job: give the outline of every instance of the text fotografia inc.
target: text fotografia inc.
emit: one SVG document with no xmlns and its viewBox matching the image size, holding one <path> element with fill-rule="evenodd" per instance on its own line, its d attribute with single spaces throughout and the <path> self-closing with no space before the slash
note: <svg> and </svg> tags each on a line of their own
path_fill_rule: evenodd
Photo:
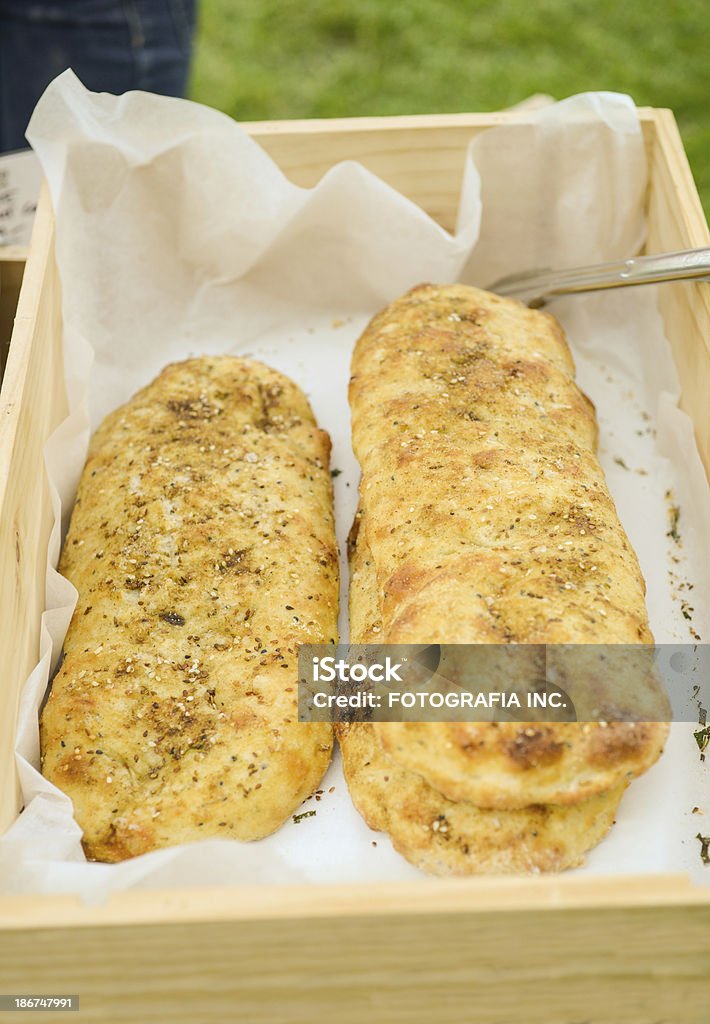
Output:
<svg viewBox="0 0 710 1024">
<path fill-rule="evenodd" d="M 368 691 L 360 691 L 351 694 L 320 692 L 313 694 L 313 707 L 320 709 L 332 708 L 343 709 L 380 709 L 385 705 L 392 710 L 398 707 L 405 709 L 461 709 L 465 708 L 490 710 L 497 709 L 515 709 L 566 708 L 569 702 L 562 692 L 530 692 L 520 697 L 516 694 L 502 691 L 471 693 L 467 692 L 431 693 L 394 691 L 383 695 Z"/>
</svg>

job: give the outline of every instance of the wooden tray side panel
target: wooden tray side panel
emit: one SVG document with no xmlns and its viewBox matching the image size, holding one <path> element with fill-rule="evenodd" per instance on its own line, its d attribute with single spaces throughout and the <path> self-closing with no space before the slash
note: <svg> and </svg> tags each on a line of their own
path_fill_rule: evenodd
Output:
<svg viewBox="0 0 710 1024">
<path fill-rule="evenodd" d="M 523 123 L 530 118 L 524 113 L 513 111 L 483 114 L 428 115 L 312 121 L 254 122 L 243 126 L 276 162 L 289 179 L 303 187 L 312 188 L 336 162 L 355 159 L 419 206 L 446 229 L 454 231 L 466 152 L 469 142 L 479 133 L 491 127 Z M 655 130 L 654 112 L 648 108 L 639 108 L 639 114 L 647 155 L 652 152 Z"/>
<path fill-rule="evenodd" d="M 710 908 L 683 904 L 676 907 L 482 912 L 380 915 L 376 907 L 348 917 L 309 917 L 243 921 L 209 921 L 70 929 L 51 928 L 14 933 L 0 960 L 0 990 L 30 993 L 64 992 L 81 995 L 81 1021 L 120 1024 L 187 1024 L 228 1021 L 239 1024 L 303 1024 L 332 1019 L 344 1024 L 509 1024 L 520 1020 L 532 1024 L 707 1024 Z"/>
<path fill-rule="evenodd" d="M 710 234 L 673 114 L 667 110 L 656 110 L 654 114 L 656 129 L 652 152 L 648 210 L 649 229 L 647 251 L 651 253 L 710 246 Z M 709 477 L 710 475 L 710 283 L 679 283 L 659 286 L 659 305 L 680 378 L 682 393 L 681 406 L 693 420 L 699 451 Z"/>
<path fill-rule="evenodd" d="M 352 124 L 344 122 L 313 124 L 307 129 L 301 124 L 251 124 L 246 128 L 278 165 L 290 180 L 303 187 L 313 187 L 334 164 L 347 160 L 355 160 L 414 202 L 450 232 L 454 230 L 467 145 L 475 135 L 491 125 L 493 116 L 500 123 L 506 115 L 492 115 L 486 118 L 471 115 L 456 119 L 443 119 L 440 125 L 429 119 L 402 118 L 358 119 Z"/>
<path fill-rule="evenodd" d="M 0 395 L 0 610 L 0 647 L 3 668 L 0 678 L 0 835 L 16 817 L 20 803 L 14 756 L 14 737 L 20 688 L 38 658 L 41 614 L 45 606 L 45 560 L 52 519 L 43 455 L 44 442 L 67 413 L 61 348 L 61 300 L 58 275 L 53 256 L 53 223 L 50 201 L 45 193 L 38 209 L 31 252 L 25 269 L 9 355 Z"/>
</svg>

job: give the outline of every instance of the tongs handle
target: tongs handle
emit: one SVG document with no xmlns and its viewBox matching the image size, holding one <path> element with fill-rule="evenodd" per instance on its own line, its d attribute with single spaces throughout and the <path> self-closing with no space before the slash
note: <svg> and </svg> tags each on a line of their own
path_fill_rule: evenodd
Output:
<svg viewBox="0 0 710 1024">
<path fill-rule="evenodd" d="M 710 247 L 683 251 L 635 257 L 616 262 L 575 268 L 559 271 L 546 270 L 537 272 L 516 274 L 501 279 L 490 286 L 490 290 L 501 295 L 518 298 L 532 306 L 540 306 L 554 297 L 583 292 L 680 280 L 701 280 L 710 278 Z"/>
</svg>

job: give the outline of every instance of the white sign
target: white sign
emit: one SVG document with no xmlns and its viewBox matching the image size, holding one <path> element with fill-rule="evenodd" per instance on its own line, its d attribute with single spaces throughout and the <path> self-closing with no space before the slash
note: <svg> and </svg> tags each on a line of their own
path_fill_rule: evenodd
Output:
<svg viewBox="0 0 710 1024">
<path fill-rule="evenodd" d="M 41 168 L 34 151 L 26 150 L 0 156 L 0 246 L 16 245 L 23 246 L 29 245 L 31 233 L 42 177 Z"/>
</svg>

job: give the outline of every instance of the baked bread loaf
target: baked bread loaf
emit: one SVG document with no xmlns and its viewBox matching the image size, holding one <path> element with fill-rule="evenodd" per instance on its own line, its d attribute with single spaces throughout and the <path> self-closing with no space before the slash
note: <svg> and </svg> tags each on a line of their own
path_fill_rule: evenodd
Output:
<svg viewBox="0 0 710 1024">
<path fill-rule="evenodd" d="M 88 857 L 112 862 L 168 845 L 209 837 L 255 840 L 274 831 L 319 784 L 331 758 L 332 730 L 330 724 L 297 722 L 297 644 L 335 642 L 338 598 L 338 564 L 333 519 L 328 436 L 317 427 L 305 396 L 292 381 L 260 363 L 236 357 L 205 357 L 171 365 L 124 406 L 108 416 L 93 437 L 59 567 L 80 593 L 64 646 L 64 655 L 40 720 L 43 773 L 72 798 Z"/>
<path fill-rule="evenodd" d="M 635 555 L 619 521 L 596 454 L 597 427 L 593 406 L 575 384 L 572 357 L 559 324 L 549 315 L 469 286 L 423 286 L 414 289 L 375 317 L 356 344 L 350 390 L 354 450 L 361 464 L 360 507 L 351 540 L 351 640 L 355 643 L 633 644 L 653 642 L 644 601 L 645 586 Z M 400 769 L 416 774 L 443 798 L 470 803 L 479 808 L 511 811 L 539 804 L 572 806 L 604 793 L 615 807 L 621 788 L 659 758 L 668 728 L 663 723 L 511 723 L 375 723 L 370 727 L 381 752 Z M 469 870 L 475 870 L 476 844 L 469 844 Z M 589 831 L 589 846 L 600 837 Z"/>
</svg>

